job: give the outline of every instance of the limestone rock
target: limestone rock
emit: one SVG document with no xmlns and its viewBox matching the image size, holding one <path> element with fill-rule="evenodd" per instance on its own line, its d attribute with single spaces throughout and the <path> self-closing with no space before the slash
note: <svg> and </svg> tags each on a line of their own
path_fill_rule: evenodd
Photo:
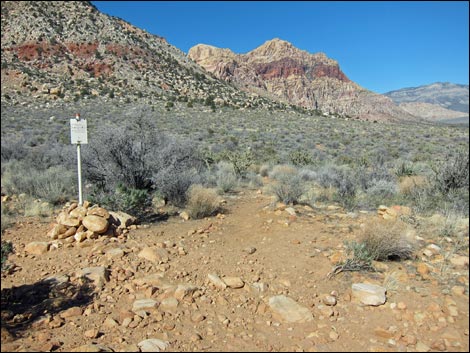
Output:
<svg viewBox="0 0 470 353">
<path fill-rule="evenodd" d="M 108 271 L 104 266 L 100 266 L 98 267 L 90 267 L 84 268 L 78 272 L 78 276 L 87 278 L 92 281 L 97 287 L 101 288 L 104 284 L 105 282 L 109 281 L 109 276 Z"/>
<path fill-rule="evenodd" d="M 300 305 L 292 299 L 283 295 L 275 296 L 269 299 L 269 306 L 272 311 L 274 316 L 283 321 L 293 323 L 303 323 L 308 322 L 313 320 L 313 316 L 309 309 Z"/>
<path fill-rule="evenodd" d="M 119 229 L 124 229 L 136 223 L 136 219 L 135 217 L 121 211 L 117 212 L 109 211 L 110 217 L 109 222 L 112 224 L 116 225 Z"/>
<path fill-rule="evenodd" d="M 141 352 L 158 352 L 163 351 L 168 348 L 169 344 L 167 341 L 165 341 L 158 339 L 147 339 L 142 341 L 137 344 L 140 349 Z"/>
<path fill-rule="evenodd" d="M 49 250 L 50 244 L 47 242 L 31 242 L 25 246 L 25 251 L 31 254 L 40 255 L 45 253 Z"/>
<path fill-rule="evenodd" d="M 152 299 L 140 299 L 135 301 L 134 301 L 132 309 L 133 312 L 136 312 L 140 310 L 147 309 L 152 309 L 156 307 L 157 307 L 158 303 L 156 300 Z"/>
<path fill-rule="evenodd" d="M 352 286 L 352 291 L 353 297 L 357 298 L 362 304 L 367 305 L 374 306 L 383 305 L 386 300 L 385 292 L 386 294 L 386 288 L 376 285 L 364 283 L 353 283 Z"/>
<path fill-rule="evenodd" d="M 208 278 L 211 283 L 217 288 L 220 289 L 225 289 L 227 286 L 227 284 L 223 281 L 220 279 L 220 277 L 215 274 L 208 274 Z"/>
</svg>

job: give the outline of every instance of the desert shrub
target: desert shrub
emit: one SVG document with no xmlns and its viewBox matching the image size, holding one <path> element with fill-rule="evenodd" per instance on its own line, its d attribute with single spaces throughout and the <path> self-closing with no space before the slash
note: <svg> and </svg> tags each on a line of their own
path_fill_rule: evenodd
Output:
<svg viewBox="0 0 470 353">
<path fill-rule="evenodd" d="M 392 199 L 397 193 L 398 189 L 396 183 L 384 180 L 378 180 L 376 183 L 367 189 L 366 194 L 368 202 L 371 206 L 376 207 L 382 204 L 388 204 L 387 200 Z"/>
<path fill-rule="evenodd" d="M 103 199 L 109 198 L 109 202 L 118 199 L 122 199 L 122 195 L 115 195 L 114 190 L 120 185 L 128 190 L 124 194 L 131 193 L 132 198 L 136 197 L 136 191 L 129 192 L 129 190 L 139 190 L 142 195 L 144 190 L 150 193 L 156 189 L 166 200 L 178 206 L 182 206 L 186 201 L 186 193 L 191 185 L 201 181 L 200 173 L 204 166 L 195 146 L 188 141 L 180 141 L 173 137 L 158 132 L 154 122 L 148 117 L 140 116 L 118 129 L 102 128 L 99 133 L 101 140 L 90 143 L 84 164 L 87 172 L 86 177 L 95 185 L 95 195 Z M 123 202 L 119 201 L 119 205 L 127 202 L 125 197 Z"/>
<path fill-rule="evenodd" d="M 406 224 L 399 220 L 395 221 L 387 221 L 376 219 L 369 222 L 364 229 L 360 241 L 345 242 L 346 250 L 348 258 L 344 261 L 334 267 L 332 271 L 328 274 L 329 278 L 341 272 L 348 271 L 375 271 L 372 261 L 398 261 L 413 258 L 416 247 L 415 243 L 406 237 Z"/>
<path fill-rule="evenodd" d="M 298 203 L 305 190 L 305 186 L 301 178 L 298 174 L 293 174 L 288 173 L 284 174 L 278 174 L 274 183 L 270 187 L 270 191 L 276 196 L 277 200 L 282 202 L 286 204 L 294 204 Z"/>
<path fill-rule="evenodd" d="M 151 178 L 155 168 L 154 157 L 157 152 L 164 142 L 165 137 L 157 132 L 156 128 L 151 121 L 141 116 L 131 123 L 116 128 L 102 127 L 97 133 L 100 139 L 92 139 L 83 152 L 83 162 L 86 179 L 105 191 L 114 190 L 120 184 L 136 189 L 149 189 L 152 183 Z"/>
<path fill-rule="evenodd" d="M 256 173 L 252 171 L 248 171 L 245 177 L 245 179 L 248 185 L 248 187 L 255 188 L 261 187 L 264 185 L 263 182 L 262 177 Z"/>
<path fill-rule="evenodd" d="M 314 163 L 314 159 L 310 153 L 304 150 L 299 149 L 293 151 L 289 153 L 289 159 L 292 164 L 296 166 L 301 166 L 310 165 Z"/>
<path fill-rule="evenodd" d="M 113 192 L 106 192 L 101 189 L 97 188 L 93 191 L 89 198 L 90 202 L 102 205 L 102 206 L 115 211 L 122 211 L 141 218 L 145 216 L 149 207 L 151 206 L 152 198 L 150 192 L 147 190 L 130 188 L 122 184 L 118 184 L 116 188 Z"/>
<path fill-rule="evenodd" d="M 367 190 L 378 182 L 383 181 L 391 182 L 395 180 L 394 176 L 384 164 L 380 164 L 378 165 L 370 165 L 372 166 L 359 165 L 355 170 L 355 177 L 357 185 L 363 190 Z"/>
<path fill-rule="evenodd" d="M 461 150 L 445 159 L 447 160 L 438 165 L 435 169 L 434 183 L 437 189 L 444 194 L 449 193 L 450 191 L 459 189 L 464 187 L 468 189 L 469 185 L 469 151 Z"/>
<path fill-rule="evenodd" d="M 235 172 L 238 177 L 243 177 L 247 174 L 248 169 L 254 162 L 254 158 L 253 153 L 249 149 L 244 151 L 228 151 L 225 156 L 232 164 Z"/>
<path fill-rule="evenodd" d="M 14 223 L 14 219 L 13 219 L 11 210 L 6 206 L 5 206 L 3 202 L 1 204 L 1 234 L 3 234 L 4 230 L 8 228 Z"/>
<path fill-rule="evenodd" d="M 259 173 L 261 177 L 268 177 L 271 167 L 270 165 L 266 164 L 262 164 L 260 167 Z"/>
<path fill-rule="evenodd" d="M 13 246 L 11 242 L 1 240 L 1 269 L 2 271 L 7 268 L 6 262 L 8 258 L 9 254 L 13 252 Z"/>
<path fill-rule="evenodd" d="M 62 166 L 55 166 L 45 170 L 38 170 L 23 161 L 19 162 L 14 161 L 9 163 L 5 168 L 2 177 L 2 187 L 5 188 L 6 192 L 12 194 L 17 194 L 24 193 L 32 197 L 41 199 L 55 204 L 59 204 L 67 201 L 76 191 L 76 177 L 73 171 L 66 169 Z"/>
<path fill-rule="evenodd" d="M 214 189 L 205 188 L 201 185 L 195 183 L 188 191 L 188 199 L 186 208 L 187 208 L 189 214 L 192 218 L 199 219 L 205 217 L 210 216 L 216 213 L 219 209 L 220 204 L 220 200 L 217 193 Z"/>
<path fill-rule="evenodd" d="M 406 224 L 399 220 L 394 221 L 377 219 L 367 223 L 363 231 L 361 242 L 367 251 L 371 256 L 373 260 L 380 261 L 393 261 L 404 260 L 412 258 L 415 248 L 414 242 L 406 236 L 407 228 Z"/>
<path fill-rule="evenodd" d="M 278 180 L 286 177 L 287 176 L 293 176 L 298 175 L 298 171 L 297 168 L 291 165 L 283 164 L 279 165 L 275 165 L 269 174 L 270 178 Z"/>
<path fill-rule="evenodd" d="M 414 175 L 415 173 L 414 169 L 411 163 L 408 163 L 404 161 L 401 161 L 395 169 L 395 174 L 397 177 L 410 176 Z"/>
<path fill-rule="evenodd" d="M 47 202 L 41 202 L 40 200 L 36 200 L 29 198 L 25 198 L 27 199 L 23 200 L 27 202 L 22 202 L 23 206 L 24 215 L 27 217 L 47 217 L 52 215 L 53 213 L 53 209 L 52 205 Z"/>
<path fill-rule="evenodd" d="M 300 168 L 299 174 L 303 181 L 315 181 L 317 178 L 317 174 L 315 171 L 305 167 L 301 169 Z"/>
<path fill-rule="evenodd" d="M 217 164 L 216 179 L 216 184 L 219 189 L 223 192 L 228 192 L 232 190 L 236 187 L 238 183 L 238 179 L 232 164 L 224 161 L 222 161 Z"/>
<path fill-rule="evenodd" d="M 183 206 L 186 201 L 187 192 L 191 185 L 204 182 L 203 177 L 204 164 L 193 144 L 188 141 L 179 141 L 172 138 L 166 144 L 158 153 L 155 159 L 156 169 L 152 178 L 156 190 L 168 201 L 177 206 Z"/>
<path fill-rule="evenodd" d="M 428 183 L 427 179 L 425 176 L 417 175 L 414 175 L 410 176 L 405 176 L 400 178 L 398 188 L 400 193 L 404 195 L 408 195 L 412 194 L 414 188 L 425 187 Z"/>
</svg>

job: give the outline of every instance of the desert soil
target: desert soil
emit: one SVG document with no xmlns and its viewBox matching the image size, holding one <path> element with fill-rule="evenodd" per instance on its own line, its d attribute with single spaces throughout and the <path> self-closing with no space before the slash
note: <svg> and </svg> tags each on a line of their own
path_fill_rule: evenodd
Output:
<svg viewBox="0 0 470 353">
<path fill-rule="evenodd" d="M 14 266 L 2 274 L 2 351 L 146 351 L 138 344 L 147 339 L 155 339 L 166 351 L 469 351 L 469 264 L 453 264 L 447 261 L 446 252 L 453 244 L 440 243 L 441 249 L 434 255 L 425 256 L 421 251 L 433 241 L 425 238 L 415 260 L 378 263 L 379 272 L 343 272 L 329 279 L 327 275 L 338 261 L 346 257 L 344 241 L 359 239 L 362 225 L 379 216 L 374 212 L 347 212 L 331 205 L 295 206 L 296 215 L 292 216 L 282 207 L 276 207 L 271 197 L 256 190 L 245 190 L 225 197 L 223 214 L 200 220 L 184 220 L 176 215 L 156 223 L 134 227 L 123 237 L 98 239 L 80 244 L 64 244 L 38 256 L 25 253 L 25 245 L 33 241 L 50 241 L 46 235 L 54 219 L 21 218 L 1 238 L 13 242 L 15 249 L 7 261 Z M 312 314 L 313 320 L 293 322 L 278 315 L 269 305 L 269 299 L 279 295 L 289 297 Z M 387 288 L 385 305 L 370 306 L 360 303 L 351 292 L 353 283 L 373 283 Z M 85 282 L 79 275 L 80 269 L 104 266 L 109 276 L 100 286 Z M 145 247 L 164 249 L 161 258 L 154 262 L 138 256 Z M 133 307 L 139 299 L 155 299 L 153 307 L 134 311 Z M 232 285 L 225 288 L 207 275 L 216 275 Z M 44 281 L 52 275 L 57 282 Z M 468 257 L 468 246 L 462 255 Z"/>
</svg>

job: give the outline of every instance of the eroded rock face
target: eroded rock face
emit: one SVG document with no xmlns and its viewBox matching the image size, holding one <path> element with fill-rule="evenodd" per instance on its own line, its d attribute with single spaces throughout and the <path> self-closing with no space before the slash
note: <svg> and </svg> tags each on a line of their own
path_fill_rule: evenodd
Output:
<svg viewBox="0 0 470 353">
<path fill-rule="evenodd" d="M 188 55 L 191 59 L 219 78 L 237 84 L 241 89 L 291 103 L 297 105 L 330 113 L 340 114 L 367 120 L 398 120 L 403 119 L 414 120 L 413 116 L 396 105 L 388 98 L 365 89 L 350 80 L 341 70 L 337 62 L 329 58 L 323 53 L 312 54 L 294 47 L 291 43 L 278 39 L 274 39 L 265 43 L 247 54 L 236 54 L 228 49 L 221 49 L 208 45 L 200 44 L 190 49 Z"/>
</svg>

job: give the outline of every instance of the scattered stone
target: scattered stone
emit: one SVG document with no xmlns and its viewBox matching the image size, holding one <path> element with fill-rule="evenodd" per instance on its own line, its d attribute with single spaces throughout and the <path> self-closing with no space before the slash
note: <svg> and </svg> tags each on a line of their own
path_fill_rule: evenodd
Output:
<svg viewBox="0 0 470 353">
<path fill-rule="evenodd" d="M 242 288 L 244 285 L 244 281 L 239 277 L 224 277 L 223 280 L 228 287 L 231 288 L 237 289 L 238 288 Z"/>
<path fill-rule="evenodd" d="M 195 286 L 188 284 L 182 284 L 178 285 L 174 293 L 174 297 L 179 300 L 181 301 L 182 300 L 186 297 L 191 296 L 198 288 Z"/>
<path fill-rule="evenodd" d="M 177 299 L 175 298 L 166 298 L 161 301 L 159 308 L 160 309 L 163 311 L 170 312 L 174 312 L 176 309 L 179 303 Z"/>
<path fill-rule="evenodd" d="M 45 253 L 49 250 L 50 244 L 47 242 L 39 242 L 35 241 L 37 242 L 32 242 L 26 245 L 25 247 L 25 251 L 31 254 L 38 255 L 44 254 Z"/>
<path fill-rule="evenodd" d="M 138 255 L 138 257 L 143 258 L 147 260 L 157 264 L 166 263 L 169 261 L 169 255 L 167 250 L 163 248 L 157 247 L 145 247 Z"/>
<path fill-rule="evenodd" d="M 113 248 L 106 251 L 106 256 L 110 258 L 114 258 L 118 257 L 119 258 L 123 256 L 124 256 L 124 251 L 120 248 Z"/>
<path fill-rule="evenodd" d="M 82 315 L 83 311 L 82 308 L 75 306 L 77 307 L 72 307 L 66 310 L 60 314 L 60 317 L 65 318 L 73 317 L 74 316 L 78 316 Z"/>
<path fill-rule="evenodd" d="M 454 254 L 450 259 L 450 262 L 457 268 L 468 268 L 469 266 L 469 256 L 466 256 Z"/>
<path fill-rule="evenodd" d="M 188 221 L 190 218 L 189 214 L 185 211 L 183 211 L 179 214 L 180 216 L 183 220 Z"/>
<path fill-rule="evenodd" d="M 169 342 L 158 339 L 147 339 L 138 343 L 137 345 L 140 349 L 141 352 L 157 352 L 164 351 L 169 346 Z"/>
<path fill-rule="evenodd" d="M 364 283 L 353 283 L 352 286 L 352 293 L 353 297 L 357 298 L 362 304 L 367 305 L 374 306 L 383 305 L 386 300 L 385 292 L 387 290 L 383 287 L 376 285 Z"/>
<path fill-rule="evenodd" d="M 417 265 L 417 272 L 422 276 L 423 276 L 427 275 L 430 271 L 430 270 L 429 266 L 425 263 L 422 263 L 422 262 Z"/>
<path fill-rule="evenodd" d="M 269 306 L 272 311 L 274 316 L 278 319 L 286 322 L 297 323 L 303 323 L 308 322 L 313 320 L 313 316 L 309 309 L 300 305 L 292 299 L 283 295 L 275 296 L 269 299 Z"/>
<path fill-rule="evenodd" d="M 109 275 L 107 270 L 104 266 L 101 266 L 97 267 L 90 267 L 84 268 L 78 272 L 79 277 L 84 277 L 90 279 L 99 289 L 103 286 L 105 282 L 109 281 Z"/>
<path fill-rule="evenodd" d="M 98 337 L 99 333 L 100 332 L 96 329 L 92 329 L 88 330 L 84 332 L 84 336 L 87 338 L 93 339 Z"/>
<path fill-rule="evenodd" d="M 118 229 L 125 229 L 129 227 L 135 223 L 137 219 L 133 216 L 121 211 L 117 212 L 109 211 L 110 216 L 109 221 L 110 224 L 114 224 Z"/>
<path fill-rule="evenodd" d="M 330 306 L 335 306 L 337 304 L 337 300 L 335 296 L 330 295 L 326 295 L 325 297 L 324 295 L 323 302 L 324 304 Z"/>
<path fill-rule="evenodd" d="M 227 284 L 223 281 L 220 278 L 220 277 L 215 274 L 208 274 L 208 279 L 216 288 L 224 290 L 227 286 Z"/>
<path fill-rule="evenodd" d="M 243 250 L 243 251 L 249 254 L 250 255 L 256 252 L 257 249 L 254 247 L 248 247 Z"/>
<path fill-rule="evenodd" d="M 134 301 L 132 309 L 133 312 L 136 312 L 140 310 L 146 309 L 150 309 L 155 308 L 158 304 L 158 302 L 156 300 L 152 299 L 140 299 L 135 301 Z"/>
</svg>

